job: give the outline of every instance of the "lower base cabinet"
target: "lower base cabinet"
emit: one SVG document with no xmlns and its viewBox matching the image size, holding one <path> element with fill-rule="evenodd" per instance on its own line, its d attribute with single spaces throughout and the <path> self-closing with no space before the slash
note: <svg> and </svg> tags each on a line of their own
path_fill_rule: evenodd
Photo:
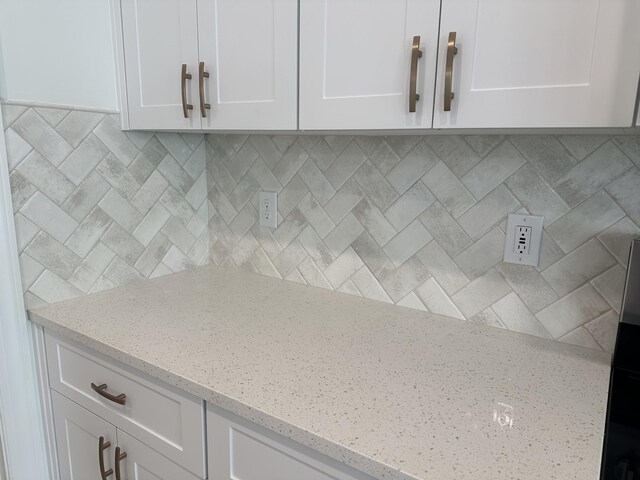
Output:
<svg viewBox="0 0 640 480">
<path fill-rule="evenodd" d="M 52 402 L 54 417 L 55 432 L 61 480 L 98 480 L 106 478 L 118 480 L 198 480 L 198 478 L 141 442 L 115 427 L 57 392 L 52 391 Z"/>
<path fill-rule="evenodd" d="M 374 480 L 373 478 L 311 450 L 288 439 L 209 404 L 207 410 L 207 423 L 209 474 L 209 480 L 227 480 L 231 479 L 252 480 Z"/>
<path fill-rule="evenodd" d="M 105 470 L 113 473 L 114 463 L 114 453 L 117 442 L 116 428 L 110 424 L 56 392 L 51 391 L 54 416 L 55 433 L 61 479 L 66 480 L 79 480 L 100 479 L 100 461 Z M 100 449 L 101 442 L 101 438 L 103 449 Z"/>
<path fill-rule="evenodd" d="M 188 394 L 66 339 L 45 332 L 47 366 L 59 467 L 60 480 L 375 480 L 369 476 L 283 436 L 208 403 L 205 409 L 202 401 Z"/>
</svg>

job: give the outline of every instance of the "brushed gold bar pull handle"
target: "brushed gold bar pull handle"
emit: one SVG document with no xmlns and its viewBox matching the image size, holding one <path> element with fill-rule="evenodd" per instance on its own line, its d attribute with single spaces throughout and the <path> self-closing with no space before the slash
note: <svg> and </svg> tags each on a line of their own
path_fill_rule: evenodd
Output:
<svg viewBox="0 0 640 480">
<path fill-rule="evenodd" d="M 413 41 L 411 57 L 410 84 L 409 91 L 409 112 L 412 113 L 416 111 L 416 103 L 421 98 L 417 92 L 417 76 L 418 60 L 422 57 L 423 53 L 420 49 L 420 36 L 414 36 Z"/>
<path fill-rule="evenodd" d="M 449 34 L 446 59 L 445 74 L 444 103 L 444 111 L 451 111 L 451 102 L 454 98 L 454 93 L 452 90 L 452 80 L 454 56 L 458 53 L 458 49 L 456 46 L 456 32 L 450 32 Z"/>
<path fill-rule="evenodd" d="M 98 455 L 99 465 L 101 480 L 105 480 L 113 473 L 113 469 L 108 469 L 110 470 L 105 471 L 104 464 L 104 450 L 108 449 L 111 445 L 109 441 L 105 442 L 105 438 L 101 435 L 99 438 L 99 448 Z"/>
<path fill-rule="evenodd" d="M 126 394 L 123 393 L 118 395 L 114 395 L 107 392 L 107 384 L 96 385 L 95 383 L 91 383 L 91 388 L 97 393 L 101 396 L 113 402 L 121 405 L 125 405 L 126 399 Z"/>
<path fill-rule="evenodd" d="M 204 62 L 199 62 L 199 86 L 200 106 L 201 114 L 204 119 L 207 115 L 206 110 L 210 109 L 211 107 L 209 103 L 205 103 L 204 79 L 209 77 L 209 72 L 205 71 L 205 66 Z"/>
<path fill-rule="evenodd" d="M 125 452 L 120 453 L 122 452 L 121 451 L 120 447 L 116 447 L 115 452 L 115 476 L 116 480 L 121 480 L 120 463 L 121 461 L 127 457 L 127 453 Z"/>
<path fill-rule="evenodd" d="M 186 81 L 192 79 L 192 75 L 189 73 L 187 73 L 187 65 L 182 63 L 181 74 L 181 93 L 183 112 L 184 118 L 189 118 L 188 111 L 193 109 L 193 105 L 187 103 Z"/>
</svg>

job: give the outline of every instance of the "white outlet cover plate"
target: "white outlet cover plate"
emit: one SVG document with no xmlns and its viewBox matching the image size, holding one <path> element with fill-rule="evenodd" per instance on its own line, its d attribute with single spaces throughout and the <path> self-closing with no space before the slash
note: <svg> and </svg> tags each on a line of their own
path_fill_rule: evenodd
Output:
<svg viewBox="0 0 640 480">
<path fill-rule="evenodd" d="M 274 229 L 277 228 L 278 223 L 277 202 L 277 192 L 265 192 L 261 191 L 259 194 L 259 213 L 260 225 L 266 227 Z M 268 219 L 266 216 L 266 210 L 265 205 L 270 205 L 271 214 Z"/>
<path fill-rule="evenodd" d="M 544 217 L 540 216 L 513 214 L 509 214 L 507 222 L 504 255 L 503 262 L 532 266 L 538 266 L 542 240 Z M 516 231 L 517 226 L 528 226 L 532 228 L 530 245 L 528 254 L 519 254 L 515 251 Z"/>
</svg>

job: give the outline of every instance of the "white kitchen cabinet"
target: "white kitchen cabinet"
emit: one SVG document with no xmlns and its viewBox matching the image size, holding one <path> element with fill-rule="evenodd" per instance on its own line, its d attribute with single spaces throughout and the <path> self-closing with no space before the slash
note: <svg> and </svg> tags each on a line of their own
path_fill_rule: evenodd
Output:
<svg viewBox="0 0 640 480">
<path fill-rule="evenodd" d="M 297 126 L 297 49 L 298 9 L 297 0 L 198 0 L 198 27 L 200 60 L 209 75 L 205 82 L 204 101 L 211 106 L 204 109 L 206 117 L 202 119 L 202 129 L 225 130 L 295 130 Z"/>
<path fill-rule="evenodd" d="M 196 0 L 123 0 L 121 4 L 124 62 L 126 74 L 126 100 L 130 129 L 186 130 L 201 129 L 201 116 L 198 94 L 198 21 Z M 182 70 L 192 78 L 182 78 Z"/>
<path fill-rule="evenodd" d="M 297 0 L 121 0 L 121 7 L 125 86 L 129 128 L 163 130 L 226 130 L 231 129 L 260 130 L 297 129 Z"/>
<path fill-rule="evenodd" d="M 123 459 L 121 468 L 133 473 L 124 477 L 129 480 L 154 478 L 190 480 L 207 476 L 205 453 L 205 417 L 204 402 L 194 396 L 163 383 L 135 370 L 47 331 L 45 337 L 48 380 L 52 395 L 56 440 L 63 479 L 80 479 L 95 478 L 95 475 L 74 475 L 73 471 L 85 472 L 95 468 L 98 447 L 97 440 L 101 435 L 108 439 L 113 447 L 105 458 L 109 455 L 109 464 L 113 464 L 116 442 L 115 429 L 118 433 L 117 446 L 128 452 L 127 461 Z M 144 476 L 149 472 L 156 476 Z M 75 468 L 76 458 L 79 466 Z"/>
<path fill-rule="evenodd" d="M 640 3 L 636 0 L 574 0 L 552 1 L 526 0 L 444 0 L 442 4 L 437 83 L 434 114 L 434 128 L 591 127 L 628 127 L 632 121 L 640 68 L 640 57 L 637 53 L 640 46 Z M 449 112 L 445 110 L 445 100 L 450 92 L 454 93 Z M 455 32 L 456 56 L 449 42 L 451 32 Z M 447 85 L 448 61 L 452 70 L 451 88 Z"/>
<path fill-rule="evenodd" d="M 300 6 L 300 129 L 307 130 L 338 129 L 395 129 L 431 127 L 437 48 L 440 0 L 373 0 L 364 3 L 360 0 L 302 0 Z M 419 37 L 419 49 L 423 54 L 413 62 L 417 78 L 415 88 L 411 88 L 412 58 L 414 40 Z M 414 112 L 410 112 L 410 98 L 414 91 L 419 97 Z"/>
<path fill-rule="evenodd" d="M 100 467 L 106 472 L 114 468 L 114 456 L 117 439 L 115 427 L 97 416 L 54 391 L 52 395 L 52 406 L 54 414 L 55 436 L 56 440 L 61 480 L 84 480 L 100 478 Z"/>
<path fill-rule="evenodd" d="M 119 429 L 117 431 L 117 445 L 121 455 L 126 453 L 126 457 L 122 458 L 118 466 L 119 470 L 124 473 L 123 479 L 128 480 L 198 480 L 199 478 L 179 466 L 138 440 Z"/>
<path fill-rule="evenodd" d="M 371 477 L 323 456 L 274 433 L 216 407 L 209 405 L 207 409 L 207 423 L 209 471 L 209 480 L 227 480 L 231 479 L 258 480 L 373 480 Z"/>
</svg>

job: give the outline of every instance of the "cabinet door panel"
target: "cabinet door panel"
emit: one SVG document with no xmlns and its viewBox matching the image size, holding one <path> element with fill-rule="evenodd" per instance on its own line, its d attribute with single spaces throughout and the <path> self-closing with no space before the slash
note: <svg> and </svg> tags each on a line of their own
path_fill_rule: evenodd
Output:
<svg viewBox="0 0 640 480">
<path fill-rule="evenodd" d="M 51 391 L 54 417 L 55 433 L 61 480 L 83 480 L 100 478 L 99 461 L 99 439 L 102 435 L 106 441 L 110 442 L 111 446 L 103 451 L 104 466 L 105 470 L 113 469 L 113 456 L 116 445 L 116 431 L 115 427 L 56 392 Z"/>
<path fill-rule="evenodd" d="M 371 0 L 364 4 L 359 0 L 302 0 L 300 15 L 300 129 L 357 129 L 430 128 L 431 124 L 437 49 L 437 38 L 440 2 L 432 0 Z M 413 36 L 421 36 L 420 45 L 423 55 L 418 64 L 417 92 L 420 96 L 415 113 L 409 113 L 409 89 Z"/>
<path fill-rule="evenodd" d="M 131 129 L 201 129 L 201 124 L 197 89 L 198 73 L 198 57 L 197 0 L 124 0 L 122 4 L 123 43 L 124 47 L 128 103 L 130 125 Z M 181 64 L 187 64 L 187 72 L 192 75 L 192 79 L 185 82 L 187 103 L 192 104 L 194 108 L 188 112 L 189 118 L 184 118 L 181 93 Z"/>
<path fill-rule="evenodd" d="M 121 451 L 128 455 L 119 463 L 120 472 L 124 472 L 123 478 L 127 480 L 197 480 L 199 478 L 171 461 L 146 445 L 122 431 L 118 429 L 117 434 L 118 445 Z"/>
<path fill-rule="evenodd" d="M 636 27 L 640 16 L 640 4 L 634 0 L 472 0 L 448 0 L 442 4 L 439 63 L 435 105 L 434 128 L 464 127 L 600 127 L 629 126 L 632 118 L 640 67 L 640 56 L 631 54 L 628 45 L 634 45 L 635 50 L 640 44 L 640 30 Z M 455 94 L 450 112 L 443 111 L 448 32 L 457 32 L 456 43 L 458 50 L 453 66 L 453 90 Z"/>
<path fill-rule="evenodd" d="M 198 0 L 198 11 L 200 58 L 209 74 L 209 78 L 205 80 L 205 99 L 211 106 L 202 121 L 204 129 L 229 129 L 260 130 L 297 129 L 297 20 L 298 9 L 296 0 Z"/>
</svg>

